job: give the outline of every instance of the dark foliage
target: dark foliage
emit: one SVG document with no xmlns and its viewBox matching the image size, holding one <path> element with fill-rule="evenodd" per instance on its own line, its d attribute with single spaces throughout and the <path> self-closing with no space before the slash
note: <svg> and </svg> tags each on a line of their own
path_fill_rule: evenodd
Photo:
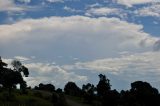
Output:
<svg viewBox="0 0 160 106">
<path fill-rule="evenodd" d="M 74 96 L 80 95 L 81 94 L 84 99 L 85 102 L 90 104 L 94 105 L 95 102 L 95 100 L 98 105 L 95 106 L 160 106 L 160 95 L 157 89 L 151 86 L 149 83 L 140 81 L 136 81 L 132 83 L 131 84 L 131 89 L 126 91 L 122 90 L 120 93 L 116 90 L 112 90 L 111 87 L 109 79 L 107 79 L 105 75 L 100 74 L 99 77 L 100 79 L 96 89 L 93 84 L 88 83 L 88 84 L 82 86 L 82 90 L 80 90 L 74 82 L 68 82 L 66 85 L 64 90 L 66 94 Z M 97 94 L 94 93 L 97 92 Z"/>
<path fill-rule="evenodd" d="M 44 84 L 40 83 L 38 87 L 36 85 L 34 89 L 37 90 L 41 90 L 48 91 L 52 92 L 55 91 L 55 86 L 51 84 Z"/>
<path fill-rule="evenodd" d="M 56 91 L 56 93 L 63 93 L 62 89 L 60 88 L 59 87 Z"/>
<path fill-rule="evenodd" d="M 160 106 L 160 95 L 157 89 L 151 86 L 148 82 L 138 81 L 131 83 L 131 87 L 130 89 L 125 91 L 123 89 L 120 93 L 116 90 L 112 90 L 111 87 L 110 81 L 105 75 L 101 74 L 99 76 L 99 81 L 96 87 L 92 84 L 88 83 L 83 85 L 81 90 L 78 86 L 77 86 L 75 82 L 69 82 L 65 85 L 63 94 L 63 90 L 59 88 L 55 90 L 55 86 L 51 84 L 43 84 L 41 83 L 33 89 L 38 90 L 40 90 L 49 91 L 51 95 L 50 96 L 50 100 L 54 105 L 55 106 L 63 106 L 67 105 L 65 97 L 64 93 L 66 94 L 68 95 L 75 96 L 82 99 L 83 97 L 84 102 L 90 104 L 94 106 Z M 22 76 L 21 74 L 22 72 L 25 77 L 28 77 L 29 73 L 28 68 L 22 65 L 20 61 L 14 60 L 12 63 L 14 69 L 7 68 L 7 64 L 3 62 L 2 61 L 0 57 L 0 93 L 2 93 L 3 99 L 1 96 L 0 100 L 1 99 L 5 101 L 13 100 L 14 102 L 14 95 L 11 95 L 11 89 L 16 87 L 17 84 L 20 84 L 20 87 L 24 94 L 26 90 L 27 86 L 26 82 L 24 81 Z M 34 96 L 38 97 L 43 98 L 43 91 L 39 91 L 34 93 Z M 8 88 L 9 92 L 9 93 L 4 92 L 6 93 L 3 94 L 4 89 Z M 31 90 L 31 86 L 27 88 Z M 30 102 L 30 106 L 31 105 L 33 101 Z M 48 96 L 47 99 L 45 100 L 48 100 Z"/>
<path fill-rule="evenodd" d="M 103 96 L 111 89 L 110 80 L 105 77 L 107 76 L 100 74 L 99 76 L 100 80 L 97 86 L 97 92 L 99 96 Z"/>
<path fill-rule="evenodd" d="M 84 99 L 84 102 L 91 103 L 95 96 L 95 93 L 96 89 L 93 84 L 88 83 L 88 84 L 82 86 L 82 90 Z"/>
<path fill-rule="evenodd" d="M 19 68 L 19 69 L 17 68 L 13 70 L 9 68 L 7 68 L 7 64 L 3 62 L 2 61 L 0 57 L 0 85 L 1 83 L 2 87 L 10 89 L 9 90 L 9 94 L 11 93 L 11 89 L 16 87 L 17 84 L 20 84 L 20 87 L 24 93 L 25 91 L 26 86 L 27 86 L 25 81 L 24 81 L 20 71 L 19 70 L 20 68 L 23 73 L 25 69 L 25 73 L 27 77 L 29 74 L 28 69 L 24 66 L 21 65 L 20 61 L 16 61 L 19 63 L 15 66 L 18 66 Z M 13 67 L 15 67 L 14 64 Z"/>
<path fill-rule="evenodd" d="M 64 90 L 65 94 L 70 95 L 77 96 L 81 96 L 82 93 L 80 88 L 73 82 L 69 82 L 65 85 Z"/>
</svg>

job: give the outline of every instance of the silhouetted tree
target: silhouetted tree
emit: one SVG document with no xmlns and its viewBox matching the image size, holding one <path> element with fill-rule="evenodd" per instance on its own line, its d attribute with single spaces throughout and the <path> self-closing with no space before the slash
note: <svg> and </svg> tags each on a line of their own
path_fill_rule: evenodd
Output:
<svg viewBox="0 0 160 106">
<path fill-rule="evenodd" d="M 59 88 L 55 91 L 58 93 L 62 93 L 63 92 L 61 88 Z"/>
<path fill-rule="evenodd" d="M 73 82 L 69 82 L 65 85 L 64 90 L 64 92 L 69 95 L 78 96 L 82 95 L 81 94 L 81 91 L 79 87 Z"/>
<path fill-rule="evenodd" d="M 119 104 L 120 94 L 119 95 L 118 91 L 114 90 L 111 90 L 107 92 L 103 95 L 102 100 L 102 105 L 104 106 L 108 106 L 106 105 L 111 106 L 117 106 Z"/>
<path fill-rule="evenodd" d="M 27 69 L 24 65 L 23 66 L 21 62 L 17 60 L 13 60 L 11 63 L 14 68 L 14 70 L 18 71 L 19 72 L 23 72 L 24 76 L 27 77 L 28 77 L 29 73 L 28 68 Z"/>
<path fill-rule="evenodd" d="M 102 96 L 106 94 L 106 92 L 107 92 L 111 89 L 110 80 L 105 77 L 107 76 L 100 74 L 99 75 L 100 80 L 97 86 L 97 92 L 99 96 Z"/>
<path fill-rule="evenodd" d="M 82 86 L 83 97 L 84 97 L 85 102 L 91 103 L 95 95 L 94 96 L 94 91 L 95 93 L 96 89 L 93 84 L 88 83 L 88 84 Z"/>
<path fill-rule="evenodd" d="M 97 86 L 97 91 L 100 101 L 101 99 L 102 106 L 117 106 L 119 102 L 120 96 L 121 95 L 117 92 L 119 91 L 113 90 L 111 90 L 110 80 L 108 78 L 107 79 L 105 75 L 101 74 L 100 73 L 99 78 L 100 80 Z"/>
<path fill-rule="evenodd" d="M 40 83 L 38 88 L 38 86 L 35 86 L 35 89 L 38 90 L 43 90 L 52 92 L 55 91 L 55 86 L 51 84 L 46 84 Z"/>
<path fill-rule="evenodd" d="M 158 94 L 159 94 L 157 89 L 152 87 L 149 83 L 141 81 L 137 81 L 132 83 L 131 84 L 131 89 L 130 91 L 133 96 L 134 94 L 135 99 L 136 97 L 136 103 L 137 101 L 140 105 L 149 106 L 153 106 L 151 105 L 158 106 L 159 102 L 158 98 Z"/>
<path fill-rule="evenodd" d="M 159 100 L 160 100 L 159 94 L 157 89 L 152 87 L 148 82 L 138 81 L 134 81 L 136 82 L 131 83 L 131 89 L 127 91 L 122 90 L 120 94 L 121 96 L 119 97 L 121 97 L 119 101 L 121 102 L 119 104 L 123 106 L 160 106 Z"/>
<path fill-rule="evenodd" d="M 24 81 L 22 76 L 20 72 L 21 71 L 19 71 L 14 68 L 14 70 L 11 69 L 6 67 L 8 65 L 6 63 L 2 62 L 1 57 L 0 60 L 0 77 L 1 75 L 0 80 L 0 84 L 1 84 L 4 86 L 2 87 L 9 88 L 9 95 L 11 92 L 11 88 L 15 87 L 17 84 L 20 84 L 20 87 L 22 91 L 25 91 L 26 86 L 27 86 L 25 81 Z M 20 62 L 17 64 L 22 64 Z M 28 71 L 27 67 L 25 70 L 27 69 L 27 71 Z"/>
</svg>

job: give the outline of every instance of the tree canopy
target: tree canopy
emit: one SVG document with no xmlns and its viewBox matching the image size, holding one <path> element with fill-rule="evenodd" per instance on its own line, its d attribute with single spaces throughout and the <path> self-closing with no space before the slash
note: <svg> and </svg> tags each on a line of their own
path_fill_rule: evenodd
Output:
<svg viewBox="0 0 160 106">
<path fill-rule="evenodd" d="M 27 78 L 29 74 L 28 68 L 26 68 L 26 67 L 22 65 L 20 61 L 14 60 L 13 59 L 12 64 L 14 68 L 15 69 L 7 68 L 7 64 L 3 62 L 1 58 L 0 59 L 0 83 L 3 87 L 8 88 L 10 89 L 14 87 L 18 84 L 20 84 L 20 88 L 24 91 L 26 87 L 27 86 L 25 81 L 24 81 L 22 76 L 21 73 L 22 71 Z"/>
</svg>

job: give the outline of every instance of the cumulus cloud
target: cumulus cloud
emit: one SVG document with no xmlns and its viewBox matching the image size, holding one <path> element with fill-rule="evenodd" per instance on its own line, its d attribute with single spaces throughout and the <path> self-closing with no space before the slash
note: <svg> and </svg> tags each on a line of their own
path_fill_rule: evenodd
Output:
<svg viewBox="0 0 160 106">
<path fill-rule="evenodd" d="M 65 85 L 68 81 L 73 81 L 77 83 L 81 83 L 80 84 L 84 83 L 88 80 L 87 76 L 85 76 L 79 75 L 73 72 L 69 72 L 63 69 L 59 66 L 54 65 L 49 63 L 28 63 L 30 64 L 25 64 L 29 69 L 31 74 L 29 75 L 32 75 L 28 78 L 26 78 L 27 81 L 29 85 L 33 86 L 38 84 L 42 82 L 43 83 L 51 83 L 59 87 L 61 87 Z M 37 80 L 38 79 L 40 80 Z"/>
<path fill-rule="evenodd" d="M 4 48 L 6 47 L 11 49 L 14 48 L 13 53 L 20 50 L 22 54 L 27 53 L 33 52 L 32 55 L 37 55 L 37 53 L 44 53 L 45 50 L 48 56 L 52 54 L 65 55 L 71 56 L 73 55 L 79 58 L 78 54 L 87 58 L 89 56 L 98 57 L 102 56 L 101 58 L 109 56 L 114 56 L 118 53 L 124 51 L 130 51 L 135 52 L 148 50 L 152 50 L 152 48 L 157 39 L 156 37 L 153 37 L 143 31 L 143 26 L 132 23 L 129 23 L 125 21 L 122 21 L 117 18 L 108 18 L 104 17 L 96 18 L 91 18 L 83 16 L 73 16 L 69 17 L 54 17 L 38 19 L 28 19 L 20 21 L 14 24 L 8 25 L 0 25 L 0 33 L 1 31 L 0 38 L 1 36 L 0 43 L 1 44 L 0 48 L 3 48 L 3 52 L 8 53 Z M 65 54 L 62 51 L 65 50 Z M 35 53 L 32 51 L 37 51 Z"/>
<path fill-rule="evenodd" d="M 149 74 L 156 75 L 152 73 L 160 71 L 157 69 L 159 62 L 159 53 L 153 52 L 144 53 L 147 51 L 152 51 L 155 44 L 158 40 L 158 38 L 154 37 L 143 31 L 143 26 L 138 24 L 130 23 L 121 20 L 117 18 L 109 18 L 105 17 L 93 18 L 82 16 L 71 16 L 69 17 L 55 17 L 36 19 L 28 19 L 22 20 L 13 24 L 4 25 L 0 25 L 0 50 L 0 54 L 7 56 L 12 56 L 16 58 L 22 59 L 31 72 L 30 77 L 26 79 L 30 85 L 38 84 L 40 82 L 45 82 L 43 83 L 51 82 L 56 85 L 63 85 L 65 82 L 70 80 L 75 81 L 87 81 L 89 75 L 84 75 L 78 74 L 72 70 L 75 69 L 80 69 L 93 70 L 98 73 L 103 72 L 109 72 L 115 75 L 127 76 L 126 78 L 130 78 L 129 76 L 136 76 L 145 75 L 149 76 Z M 28 54 L 42 59 L 46 58 L 52 61 L 52 62 L 34 62 L 30 60 L 25 63 L 26 58 L 22 57 Z M 74 65 L 59 64 L 59 60 L 66 60 L 66 63 L 69 63 L 66 56 L 76 57 L 74 61 L 72 57 L 72 61 L 77 62 L 76 64 Z M 88 61 L 90 62 L 78 62 L 84 60 L 81 58 L 85 58 L 84 61 Z M 127 54 L 127 56 L 120 56 L 123 54 Z M 53 61 L 57 64 L 51 64 Z M 91 59 L 96 61 L 89 61 Z M 156 76 L 151 78 L 157 78 Z"/>
<path fill-rule="evenodd" d="M 153 50 L 156 51 L 160 51 L 160 40 L 159 40 L 155 42 Z"/>
</svg>

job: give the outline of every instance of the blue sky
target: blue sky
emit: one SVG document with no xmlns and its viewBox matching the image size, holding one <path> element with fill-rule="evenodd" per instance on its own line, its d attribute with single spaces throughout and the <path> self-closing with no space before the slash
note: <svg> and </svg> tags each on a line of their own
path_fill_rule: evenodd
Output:
<svg viewBox="0 0 160 106">
<path fill-rule="evenodd" d="M 75 81 L 80 86 L 84 83 L 90 82 L 96 85 L 98 82 L 98 74 L 100 73 L 105 74 L 111 81 L 112 89 L 129 89 L 130 83 L 136 80 L 141 80 L 150 82 L 154 86 L 160 89 L 160 70 L 159 66 L 160 62 L 160 39 L 159 41 L 160 33 L 160 0 L 0 0 L 0 54 L 6 62 L 10 64 L 13 59 L 21 60 L 30 70 L 30 77 L 25 78 L 29 86 L 33 86 L 39 84 L 40 82 L 47 83 L 51 83 L 62 88 L 67 81 Z"/>
</svg>

